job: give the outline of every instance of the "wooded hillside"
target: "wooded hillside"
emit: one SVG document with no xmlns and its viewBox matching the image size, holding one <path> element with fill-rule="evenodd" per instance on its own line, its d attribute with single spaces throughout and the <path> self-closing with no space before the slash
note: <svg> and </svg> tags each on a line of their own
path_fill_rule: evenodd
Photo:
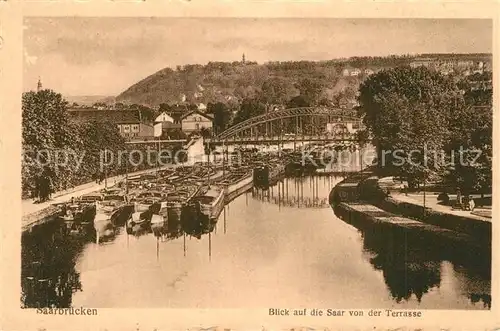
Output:
<svg viewBox="0 0 500 331">
<path fill-rule="evenodd" d="M 425 54 L 420 56 L 358 57 L 318 62 L 308 61 L 278 62 L 270 62 L 263 64 L 258 64 L 254 62 L 210 62 L 205 65 L 195 64 L 162 69 L 133 85 L 117 97 L 117 102 L 155 106 L 165 103 L 169 104 L 182 102 L 193 103 L 211 103 L 222 102 L 227 104 L 236 103 L 244 99 L 252 99 L 266 93 L 266 97 L 273 99 L 268 101 L 279 102 L 287 100 L 299 94 L 306 95 L 311 93 L 310 98 L 332 100 L 340 92 L 347 88 L 357 92 L 360 83 L 366 78 L 365 68 L 376 72 L 386 68 L 408 65 L 418 57 L 432 57 L 438 60 L 460 60 L 491 61 L 491 55 L 485 54 Z M 344 76 L 342 72 L 346 69 L 350 70 L 359 69 L 361 74 Z"/>
</svg>

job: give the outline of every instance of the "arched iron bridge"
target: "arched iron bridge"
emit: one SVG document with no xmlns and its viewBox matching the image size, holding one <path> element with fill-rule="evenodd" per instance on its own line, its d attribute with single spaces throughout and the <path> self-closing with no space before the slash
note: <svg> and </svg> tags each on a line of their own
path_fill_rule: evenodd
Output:
<svg viewBox="0 0 500 331">
<path fill-rule="evenodd" d="M 267 143 L 279 141 L 338 141 L 355 140 L 355 132 L 363 127 L 362 120 L 354 110 L 326 107 L 303 107 L 301 108 L 291 108 L 269 112 L 262 115 L 250 118 L 231 127 L 208 141 L 210 143 L 234 143 L 257 142 Z M 335 129 L 334 132 L 327 132 L 326 128 L 328 123 Z M 349 132 L 347 123 L 350 123 L 351 129 Z"/>
</svg>

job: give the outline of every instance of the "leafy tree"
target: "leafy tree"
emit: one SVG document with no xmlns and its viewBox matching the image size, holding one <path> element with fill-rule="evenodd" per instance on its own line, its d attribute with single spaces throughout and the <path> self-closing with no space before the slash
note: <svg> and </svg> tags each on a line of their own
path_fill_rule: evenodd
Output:
<svg viewBox="0 0 500 331">
<path fill-rule="evenodd" d="M 97 108 L 100 107 L 105 107 L 107 106 L 106 103 L 101 102 L 97 102 L 93 104 L 93 107 Z"/>
<path fill-rule="evenodd" d="M 449 164 L 449 172 L 446 177 L 447 181 L 452 185 L 459 188 L 466 194 L 473 192 L 486 193 L 491 192 L 492 184 L 492 137 L 493 119 L 492 112 L 490 107 L 477 107 L 466 104 L 456 108 L 450 115 L 448 128 L 451 133 L 450 138 L 446 146 L 447 155 L 450 155 Z M 485 100 L 488 104 L 492 100 Z"/>
<path fill-rule="evenodd" d="M 68 123 L 67 109 L 68 103 L 63 99 L 61 95 L 50 90 L 43 90 L 39 92 L 28 92 L 23 94 L 22 99 L 22 129 L 23 144 L 32 148 L 42 149 L 45 148 L 60 148 L 72 142 L 75 137 L 73 128 Z"/>
<path fill-rule="evenodd" d="M 360 105 L 359 110 L 365 124 L 372 134 L 378 154 L 379 165 L 391 172 L 400 174 L 407 177 L 410 186 L 415 186 L 427 177 L 429 169 L 435 170 L 440 169 L 437 158 L 425 154 L 442 150 L 449 133 L 446 129 L 447 125 L 447 118 L 453 107 L 453 102 L 457 97 L 457 89 L 451 80 L 424 68 L 412 69 L 408 67 L 400 67 L 394 69 L 383 71 L 373 75 L 361 85 L 359 99 Z M 436 127 L 443 128 L 435 131 Z"/>
<path fill-rule="evenodd" d="M 311 106 L 311 104 L 307 98 L 302 95 L 298 95 L 300 96 L 293 97 L 287 104 L 287 108 L 292 108 L 307 107 Z"/>
<path fill-rule="evenodd" d="M 168 137 L 173 140 L 178 140 L 187 139 L 188 137 L 185 132 L 184 132 L 180 129 L 173 129 L 169 131 L 168 132 Z"/>
<path fill-rule="evenodd" d="M 325 82 L 319 79 L 308 78 L 304 78 L 297 84 L 297 88 L 300 92 L 300 95 L 304 97 L 312 105 L 316 105 L 319 100 L 322 93 L 325 87 Z"/>
<path fill-rule="evenodd" d="M 258 116 L 264 114 L 266 110 L 265 105 L 254 99 L 244 99 L 241 104 L 239 109 L 234 119 L 233 124 L 236 124 L 246 120 L 252 117 Z"/>
<path fill-rule="evenodd" d="M 200 130 L 200 135 L 204 138 L 210 138 L 212 136 L 212 132 L 211 129 L 203 127 Z"/>
<path fill-rule="evenodd" d="M 161 103 L 159 106 L 159 111 L 162 112 L 169 112 L 173 110 L 173 107 L 166 103 Z"/>
<path fill-rule="evenodd" d="M 230 117 L 230 113 L 226 105 L 222 103 L 219 102 L 214 104 L 210 103 L 207 106 L 207 113 L 212 114 L 213 114 L 214 120 L 214 125 L 215 133 L 219 133 L 225 130 L 227 126 L 229 123 Z"/>
<path fill-rule="evenodd" d="M 296 94 L 296 90 L 293 85 L 290 81 L 283 77 L 272 77 L 264 81 L 262 85 L 261 90 L 259 93 L 259 99 L 262 103 L 270 105 L 275 104 L 281 105 L 285 104 L 288 100 Z"/>
<path fill-rule="evenodd" d="M 124 103 L 118 102 L 116 103 L 115 104 L 115 109 L 118 110 L 123 110 L 127 108 L 127 107 Z"/>
<path fill-rule="evenodd" d="M 464 98 L 469 105 L 482 106 L 492 106 L 492 96 L 493 92 L 492 85 L 492 72 L 486 72 L 482 74 L 477 73 L 473 75 L 467 77 L 458 82 L 458 86 L 463 92 Z"/>
<path fill-rule="evenodd" d="M 22 182 L 23 196 L 25 197 L 33 190 L 37 175 L 43 170 L 50 175 L 55 190 L 64 189 L 90 181 L 93 174 L 99 169 L 99 152 L 105 148 L 114 152 L 125 148 L 123 139 L 120 135 L 115 124 L 98 122 L 94 122 L 77 125 L 70 120 L 67 111 L 67 103 L 60 94 L 50 90 L 44 90 L 37 92 L 27 92 L 22 95 L 22 109 L 23 113 L 22 126 L 23 141 Z M 78 168 L 77 158 L 84 160 Z M 61 157 L 58 161 L 55 157 Z"/>
</svg>

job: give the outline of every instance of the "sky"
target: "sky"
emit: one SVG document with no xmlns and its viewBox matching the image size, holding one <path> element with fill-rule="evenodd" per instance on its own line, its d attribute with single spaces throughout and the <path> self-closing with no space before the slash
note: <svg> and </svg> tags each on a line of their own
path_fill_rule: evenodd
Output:
<svg viewBox="0 0 500 331">
<path fill-rule="evenodd" d="M 353 19 L 323 18 L 319 19 L 229 18 L 99 18 L 78 17 L 30 18 L 24 20 L 24 91 L 35 90 L 39 76 L 45 88 L 49 88 L 65 95 L 78 96 L 99 95 L 116 96 L 133 84 L 161 69 L 186 64 L 204 64 L 210 61 L 240 61 L 244 52 L 247 60 L 262 63 L 270 61 L 305 60 L 324 60 L 354 56 L 375 56 L 395 54 L 440 53 L 492 53 L 492 20 L 468 19 Z"/>
</svg>

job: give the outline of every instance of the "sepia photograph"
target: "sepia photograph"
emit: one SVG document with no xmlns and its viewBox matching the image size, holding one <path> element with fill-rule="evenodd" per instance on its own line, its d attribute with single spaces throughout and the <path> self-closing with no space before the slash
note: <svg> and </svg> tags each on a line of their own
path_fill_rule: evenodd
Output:
<svg viewBox="0 0 500 331">
<path fill-rule="evenodd" d="M 66 307 L 75 315 L 96 315 L 99 308 L 264 309 L 271 316 L 289 315 L 287 308 L 322 308 L 326 316 L 344 316 L 346 309 L 404 310 L 407 317 L 414 310 L 491 310 L 492 302 L 493 19 L 354 18 L 94 17 L 23 17 L 22 96 L 22 126 L 21 185 L 22 193 L 20 306 L 45 315 Z"/>
</svg>

